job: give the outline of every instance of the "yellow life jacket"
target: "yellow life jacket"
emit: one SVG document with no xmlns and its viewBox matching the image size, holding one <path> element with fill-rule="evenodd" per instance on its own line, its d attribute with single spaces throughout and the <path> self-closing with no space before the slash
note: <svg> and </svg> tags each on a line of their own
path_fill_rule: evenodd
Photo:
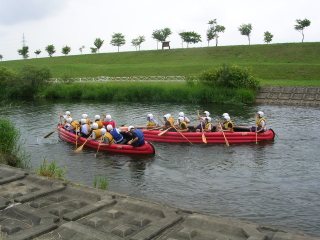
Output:
<svg viewBox="0 0 320 240">
<path fill-rule="evenodd" d="M 209 130 L 210 125 L 214 125 L 210 122 L 209 122 L 205 125 L 205 129 L 208 130 Z M 211 130 L 212 132 L 212 129 Z"/>
<path fill-rule="evenodd" d="M 71 118 L 71 115 L 67 115 L 67 118 Z M 65 123 L 69 123 L 68 122 L 65 118 Z"/>
<path fill-rule="evenodd" d="M 184 130 L 187 129 L 185 130 L 189 131 L 187 123 L 184 121 L 185 122 L 181 122 L 179 128 L 180 130 Z M 182 126 L 183 125 L 187 128 L 184 129 Z"/>
<path fill-rule="evenodd" d="M 265 118 L 262 118 L 262 117 L 258 119 L 257 122 L 258 127 L 261 128 L 262 127 L 261 122 L 262 121 L 264 120 L 265 121 L 265 125 L 266 127 L 266 122 Z"/>
<path fill-rule="evenodd" d="M 114 143 L 114 139 L 112 135 L 108 132 L 105 132 L 107 133 L 103 136 L 107 138 L 108 138 L 109 142 L 109 144 Z"/>
<path fill-rule="evenodd" d="M 94 134 L 95 132 L 96 138 L 93 140 L 101 140 L 102 136 L 100 129 L 96 129 L 98 130 L 93 130 Z"/>
<path fill-rule="evenodd" d="M 70 123 L 73 128 L 73 129 L 75 132 L 80 129 L 80 126 L 78 122 L 77 121 L 73 121 Z"/>
<path fill-rule="evenodd" d="M 104 126 L 103 125 L 102 121 L 98 120 L 97 120 L 94 122 L 98 124 L 98 128 L 100 129 Z"/>
<path fill-rule="evenodd" d="M 153 121 L 147 121 L 147 126 L 150 127 L 154 127 L 155 126 L 155 122 Z"/>
<path fill-rule="evenodd" d="M 90 121 L 87 117 L 86 120 L 86 124 L 90 125 Z"/>
<path fill-rule="evenodd" d="M 91 129 L 89 124 L 86 124 L 89 135 L 91 130 Z"/>
<path fill-rule="evenodd" d="M 234 131 L 233 127 L 234 129 L 234 125 L 232 121 L 231 120 L 227 122 L 224 124 L 224 126 L 227 131 L 229 127 L 228 126 L 230 122 L 232 124 L 232 128 L 229 130 Z"/>
<path fill-rule="evenodd" d="M 168 120 L 171 124 L 172 125 L 174 125 L 174 118 L 170 117 Z"/>
</svg>

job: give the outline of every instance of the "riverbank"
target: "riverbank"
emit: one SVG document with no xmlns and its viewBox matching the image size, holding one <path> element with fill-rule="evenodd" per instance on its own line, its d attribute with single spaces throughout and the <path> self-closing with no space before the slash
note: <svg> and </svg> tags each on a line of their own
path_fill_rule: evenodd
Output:
<svg viewBox="0 0 320 240">
<path fill-rule="evenodd" d="M 86 187 L 75 186 L 74 184 L 44 178 L 22 169 L 9 167 L 0 163 L 0 218 L 1 232 L 0 239 L 12 240 L 35 239 L 66 239 L 70 240 L 87 239 L 110 239 L 114 240 L 127 239 L 177 239 L 225 239 L 276 240 L 287 240 L 291 239 L 308 240 L 315 240 L 320 238 L 314 238 L 302 233 L 274 227 L 258 225 L 253 223 L 236 221 L 228 218 L 171 207 L 166 205 L 113 192 Z"/>
</svg>

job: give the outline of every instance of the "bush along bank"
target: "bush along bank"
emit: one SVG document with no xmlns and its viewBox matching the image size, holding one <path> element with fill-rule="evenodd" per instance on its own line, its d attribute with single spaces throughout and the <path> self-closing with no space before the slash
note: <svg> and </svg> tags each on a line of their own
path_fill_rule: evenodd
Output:
<svg viewBox="0 0 320 240">
<path fill-rule="evenodd" d="M 47 80 L 51 75 L 47 68 L 38 69 L 28 66 L 25 67 L 22 72 L 16 73 L 10 70 L 2 68 L 0 70 L 0 81 L 4 79 L 3 84 L 5 91 L 2 93 L 8 97 L 17 96 L 27 96 L 49 98 L 80 99 L 93 100 L 124 101 L 146 102 L 150 101 L 155 102 L 178 102 L 201 103 L 218 103 L 239 104 L 252 103 L 256 97 L 259 82 L 252 75 L 250 69 L 234 66 L 224 65 L 218 69 L 212 68 L 195 76 L 188 77 L 186 82 L 102 82 L 80 83 L 73 82 L 53 83 L 49 84 Z M 31 89 L 24 91 L 16 84 L 9 84 L 14 81 L 15 76 L 21 83 L 21 79 L 25 79 Z M 34 77 L 38 81 L 31 81 Z"/>
</svg>

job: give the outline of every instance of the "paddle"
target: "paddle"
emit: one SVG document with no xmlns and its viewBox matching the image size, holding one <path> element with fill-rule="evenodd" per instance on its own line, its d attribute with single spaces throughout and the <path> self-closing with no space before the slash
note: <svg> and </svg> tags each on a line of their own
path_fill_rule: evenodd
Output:
<svg viewBox="0 0 320 240">
<path fill-rule="evenodd" d="M 95 155 L 95 158 L 98 153 L 100 146 L 101 142 L 102 144 L 103 137 L 102 137 L 99 143 L 97 151 Z"/>
<path fill-rule="evenodd" d="M 255 115 L 256 131 L 256 144 L 258 144 L 257 139 L 257 133 L 258 129 L 257 120 L 257 115 Z"/>
<path fill-rule="evenodd" d="M 188 138 L 187 138 L 180 132 L 172 125 L 170 126 L 173 127 L 176 131 L 180 133 L 180 135 L 184 137 L 190 144 L 192 144 L 189 140 Z"/>
<path fill-rule="evenodd" d="M 90 138 L 92 134 L 86 139 L 86 141 L 82 144 L 84 145 L 82 145 L 74 151 L 77 152 L 82 151 L 82 150 L 84 146 L 88 140 L 88 138 Z"/>
<path fill-rule="evenodd" d="M 203 128 L 201 120 L 200 121 L 202 132 L 202 138 L 203 142 L 207 144 L 207 142 L 206 137 L 205 137 Z"/>
<path fill-rule="evenodd" d="M 58 127 L 57 129 L 51 132 L 42 138 L 48 138 L 50 136 L 60 128 Z"/>
<path fill-rule="evenodd" d="M 168 128 L 157 135 L 159 136 L 163 135 L 165 133 L 170 129 L 173 127 L 169 127 L 171 128 Z"/>
<path fill-rule="evenodd" d="M 220 121 L 219 123 L 220 127 L 222 131 L 226 144 L 228 147 L 230 146 L 227 139 L 225 135 L 222 127 Z"/>
</svg>

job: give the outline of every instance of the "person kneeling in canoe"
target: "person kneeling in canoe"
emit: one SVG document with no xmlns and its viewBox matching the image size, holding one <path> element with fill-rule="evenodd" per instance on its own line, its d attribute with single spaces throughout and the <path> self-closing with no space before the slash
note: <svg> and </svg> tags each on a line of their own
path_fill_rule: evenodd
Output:
<svg viewBox="0 0 320 240">
<path fill-rule="evenodd" d="M 60 110 L 60 118 L 64 118 L 62 119 L 66 122 L 64 123 L 67 123 L 67 119 L 70 118 L 71 118 L 71 114 L 70 111 L 66 111 L 64 116 L 63 114 L 62 116 L 62 112 Z"/>
<path fill-rule="evenodd" d="M 162 130 L 169 129 L 168 131 L 174 131 L 176 130 L 172 127 L 174 123 L 173 121 L 173 124 L 171 120 L 170 119 L 170 114 L 165 114 L 164 117 L 164 122 L 165 122 L 163 126 L 161 126 Z"/>
<path fill-rule="evenodd" d="M 95 115 L 95 123 L 99 124 L 98 125 L 98 129 L 100 129 L 104 126 L 101 120 L 100 119 L 100 115 Z"/>
<path fill-rule="evenodd" d="M 157 121 L 153 118 L 153 114 L 148 114 L 147 117 L 147 127 L 148 129 L 157 127 L 158 125 Z"/>
<path fill-rule="evenodd" d="M 263 118 L 264 114 L 262 111 L 258 111 L 256 115 L 255 114 L 256 120 L 256 126 L 252 126 L 251 131 L 259 133 L 264 133 L 262 132 L 266 131 L 266 120 L 267 119 Z"/>
<path fill-rule="evenodd" d="M 187 132 L 189 131 L 188 126 L 184 118 L 185 117 L 179 117 L 178 120 L 179 128 L 177 130 L 180 132 Z"/>
<path fill-rule="evenodd" d="M 83 118 L 83 119 L 80 120 L 81 124 L 80 130 L 78 134 L 80 138 L 81 137 L 88 138 L 90 136 L 91 132 L 91 130 L 89 124 L 87 124 L 87 120 Z"/>
<path fill-rule="evenodd" d="M 217 118 L 216 120 L 219 124 L 220 126 L 217 127 L 217 132 L 223 132 L 221 131 L 228 132 L 234 132 L 234 125 L 232 121 L 231 120 L 229 115 L 225 115 L 224 119 L 225 119 L 224 123 L 222 124 Z"/>
<path fill-rule="evenodd" d="M 128 130 L 132 135 L 133 139 L 128 142 L 128 145 L 133 145 L 131 146 L 136 147 L 143 146 L 145 144 L 143 132 L 139 129 L 135 129 L 133 126 L 129 126 L 128 129 Z"/>
<path fill-rule="evenodd" d="M 120 132 L 117 128 L 113 128 L 111 124 L 110 124 L 108 125 L 107 126 L 107 132 L 109 132 L 112 136 L 116 144 L 126 144 L 127 142 L 127 141 Z"/>
<path fill-rule="evenodd" d="M 212 121 L 211 117 L 206 117 L 205 120 L 205 127 L 203 129 L 204 132 L 214 132 L 216 128 L 212 122 Z"/>
<path fill-rule="evenodd" d="M 80 126 L 78 122 L 77 121 L 73 121 L 73 119 L 72 118 L 68 118 L 67 121 L 67 122 L 64 127 L 70 132 L 74 134 L 76 134 L 76 131 L 79 130 Z"/>
<path fill-rule="evenodd" d="M 97 123 L 93 123 L 92 126 L 92 132 L 91 137 L 88 138 L 88 140 L 101 141 L 101 140 L 103 136 L 100 130 L 99 128 L 98 130 L 98 125 Z"/>
<path fill-rule="evenodd" d="M 100 131 L 103 137 L 103 142 L 106 144 L 110 144 L 108 145 L 115 143 L 113 136 L 104 128 L 103 128 L 101 129 L 100 130 Z"/>
</svg>

